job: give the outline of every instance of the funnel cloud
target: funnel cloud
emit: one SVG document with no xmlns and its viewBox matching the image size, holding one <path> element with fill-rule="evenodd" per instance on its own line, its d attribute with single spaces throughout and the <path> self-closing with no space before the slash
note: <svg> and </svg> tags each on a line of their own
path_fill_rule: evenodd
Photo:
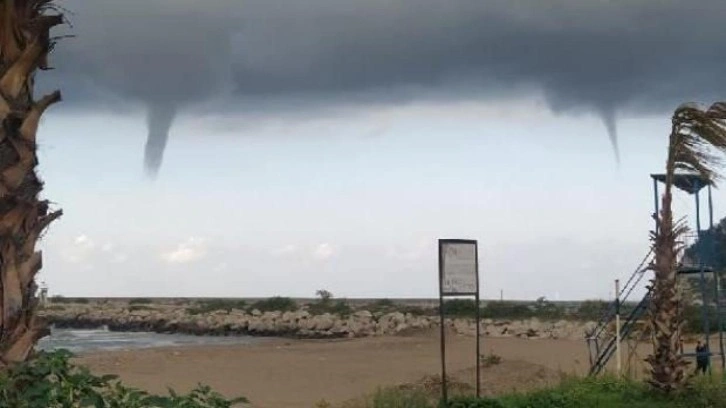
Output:
<svg viewBox="0 0 726 408">
<path fill-rule="evenodd" d="M 616 117 L 614 109 L 610 108 L 603 108 L 600 112 L 601 116 L 610 140 L 617 164 L 620 165 L 620 153 L 618 143 L 617 126 Z"/>
<path fill-rule="evenodd" d="M 148 106 L 147 117 L 148 135 L 146 143 L 144 161 L 146 174 L 152 178 L 156 177 L 161 166 L 171 127 L 174 118 L 176 114 L 176 108 L 172 104 L 166 103 L 158 103 Z"/>
<path fill-rule="evenodd" d="M 601 117 L 618 161 L 617 117 L 651 114 L 663 115 L 688 99 L 708 102 L 726 95 L 726 50 L 723 0 L 612 1 L 606 2 L 479 0 L 310 0 L 303 2 L 241 0 L 237 1 L 126 0 L 67 0 L 63 5 L 71 11 L 74 39 L 66 40 L 54 60 L 56 71 L 40 80 L 68 85 L 64 109 L 96 109 L 106 92 L 116 95 L 125 103 L 149 106 L 149 140 L 145 162 L 148 169 L 159 169 L 175 106 L 181 114 L 194 114 L 200 103 L 209 103 L 219 112 L 229 115 L 274 115 L 284 108 L 313 115 L 318 107 L 355 105 L 356 110 L 379 104 L 394 104 L 404 100 L 434 100 L 442 102 L 464 99 L 496 100 L 525 90 L 534 97 L 544 96 L 552 111 L 562 114 L 588 112 Z"/>
</svg>

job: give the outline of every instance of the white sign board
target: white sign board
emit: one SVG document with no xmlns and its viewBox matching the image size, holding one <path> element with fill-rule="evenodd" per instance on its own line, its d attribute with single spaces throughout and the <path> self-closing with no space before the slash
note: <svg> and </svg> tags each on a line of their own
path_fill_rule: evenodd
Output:
<svg viewBox="0 0 726 408">
<path fill-rule="evenodd" d="M 477 246 L 476 241 L 456 241 L 448 242 L 444 241 L 440 242 L 441 272 L 441 286 L 442 294 L 475 294 L 477 291 Z"/>
</svg>

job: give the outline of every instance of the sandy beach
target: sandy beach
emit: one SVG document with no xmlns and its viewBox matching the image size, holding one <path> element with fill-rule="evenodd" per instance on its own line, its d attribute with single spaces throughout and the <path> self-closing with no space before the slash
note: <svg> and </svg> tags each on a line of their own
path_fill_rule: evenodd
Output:
<svg viewBox="0 0 726 408">
<path fill-rule="evenodd" d="M 271 339 L 260 344 L 248 345 L 179 347 L 107 352 L 86 355 L 76 359 L 99 374 L 117 374 L 130 385 L 156 392 L 165 392 L 168 386 L 181 391 L 193 388 L 199 382 L 209 385 L 229 396 L 244 395 L 252 401 L 254 408 L 293 408 L 312 407 L 323 399 L 331 403 L 339 403 L 370 393 L 378 387 L 416 382 L 426 376 L 440 374 L 438 331 L 433 330 L 409 336 L 393 336 L 343 340 L 285 340 Z M 584 341 L 543 339 L 533 340 L 513 338 L 483 338 L 482 355 L 493 353 L 502 357 L 502 363 L 484 369 L 483 388 L 488 394 L 540 386 L 558 379 L 560 373 L 584 373 L 589 363 Z M 475 339 L 456 335 L 448 336 L 447 352 L 448 370 L 460 381 L 473 383 Z"/>
</svg>

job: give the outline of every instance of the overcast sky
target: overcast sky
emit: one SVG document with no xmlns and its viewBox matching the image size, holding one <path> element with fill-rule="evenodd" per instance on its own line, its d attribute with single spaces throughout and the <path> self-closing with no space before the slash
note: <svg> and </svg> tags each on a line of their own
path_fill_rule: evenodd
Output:
<svg viewBox="0 0 726 408">
<path fill-rule="evenodd" d="M 47 114 L 41 129 L 41 171 L 46 183 L 46 195 L 66 212 L 45 237 L 46 262 L 41 277 L 55 294 L 98 296 L 310 296 L 323 287 L 338 296 L 434 297 L 437 292 L 436 239 L 468 238 L 479 239 L 484 297 L 530 298 L 577 299 L 609 296 L 612 279 L 626 278 L 647 251 L 653 203 L 649 173 L 662 171 L 671 111 L 683 101 L 713 102 L 726 94 L 725 5 L 720 1 L 611 1 L 607 2 L 483 0 L 310 0 L 306 1 L 64 0 L 72 25 L 57 32 L 76 36 L 61 41 L 52 57 L 56 70 L 39 74 L 40 91 L 60 87 L 66 99 Z M 692 199 L 681 196 L 675 204 L 687 215 Z M 715 192 L 717 219 L 726 194 Z"/>
</svg>

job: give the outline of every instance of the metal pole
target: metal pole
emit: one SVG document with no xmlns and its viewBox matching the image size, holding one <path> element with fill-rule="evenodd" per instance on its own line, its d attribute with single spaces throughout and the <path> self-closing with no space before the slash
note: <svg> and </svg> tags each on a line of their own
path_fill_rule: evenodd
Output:
<svg viewBox="0 0 726 408">
<path fill-rule="evenodd" d="M 702 234 L 700 220 L 700 190 L 695 191 L 696 217 L 697 241 L 697 247 L 699 268 L 700 282 L 702 298 L 702 314 L 704 322 L 703 325 L 704 330 L 706 347 L 710 354 L 710 326 L 706 288 L 703 250 L 705 246 L 702 241 Z M 696 181 L 697 187 L 699 186 L 698 180 Z"/>
<path fill-rule="evenodd" d="M 480 362 L 481 358 L 480 349 L 480 326 L 481 322 L 480 299 L 479 290 L 477 287 L 476 300 L 476 360 L 476 395 L 479 399 L 481 392 L 480 393 L 481 386 L 481 371 Z"/>
<path fill-rule="evenodd" d="M 712 189 L 710 183 L 707 187 L 708 197 L 709 220 L 709 229 L 711 229 L 714 227 L 713 214 Z"/>
<path fill-rule="evenodd" d="M 715 297 L 717 318 L 719 338 L 719 350 L 721 357 L 721 363 L 722 373 L 726 372 L 726 354 L 724 350 L 723 321 L 721 306 L 721 279 L 720 275 L 721 271 L 713 270 L 713 275 L 715 286 Z M 714 223 L 713 220 L 713 210 L 712 187 L 709 183 L 707 187 L 708 195 L 709 225 L 711 233 L 713 234 Z M 716 250 L 715 239 L 711 238 L 709 249 L 712 261 Z M 713 267 L 716 265 L 710 265 Z"/>
<path fill-rule="evenodd" d="M 476 282 L 476 292 L 475 296 L 476 300 L 476 395 L 478 399 L 480 397 L 481 381 L 481 366 L 480 362 L 481 358 L 480 349 L 480 334 L 481 316 L 480 293 L 479 263 L 478 250 L 478 245 L 475 245 L 475 260 Z"/>
<path fill-rule="evenodd" d="M 721 358 L 721 363 L 722 373 L 726 372 L 724 369 L 726 366 L 726 357 L 724 354 L 724 345 L 723 330 L 723 326 L 720 295 L 720 272 L 714 270 L 712 273 L 713 275 L 715 286 L 714 293 L 716 301 L 716 308 L 718 329 L 719 339 L 719 351 Z"/>
<path fill-rule="evenodd" d="M 654 176 L 653 178 L 653 183 L 654 199 L 655 217 L 654 222 L 655 220 L 655 233 L 657 234 L 659 229 L 658 226 L 658 222 L 660 214 L 659 213 L 659 200 L 658 181 Z"/>
<path fill-rule="evenodd" d="M 621 360 L 620 339 L 621 335 L 620 316 L 620 284 L 619 279 L 615 279 L 615 303 L 616 309 L 615 313 L 616 333 L 616 372 L 619 377 L 621 374 Z"/>
<path fill-rule="evenodd" d="M 440 342 L 441 364 L 441 369 L 442 399 L 445 405 L 448 401 L 447 395 L 446 364 L 445 330 L 444 307 L 444 300 L 442 284 L 442 263 L 441 244 L 439 247 L 439 285 L 440 289 L 439 294 L 440 328 Z"/>
</svg>

